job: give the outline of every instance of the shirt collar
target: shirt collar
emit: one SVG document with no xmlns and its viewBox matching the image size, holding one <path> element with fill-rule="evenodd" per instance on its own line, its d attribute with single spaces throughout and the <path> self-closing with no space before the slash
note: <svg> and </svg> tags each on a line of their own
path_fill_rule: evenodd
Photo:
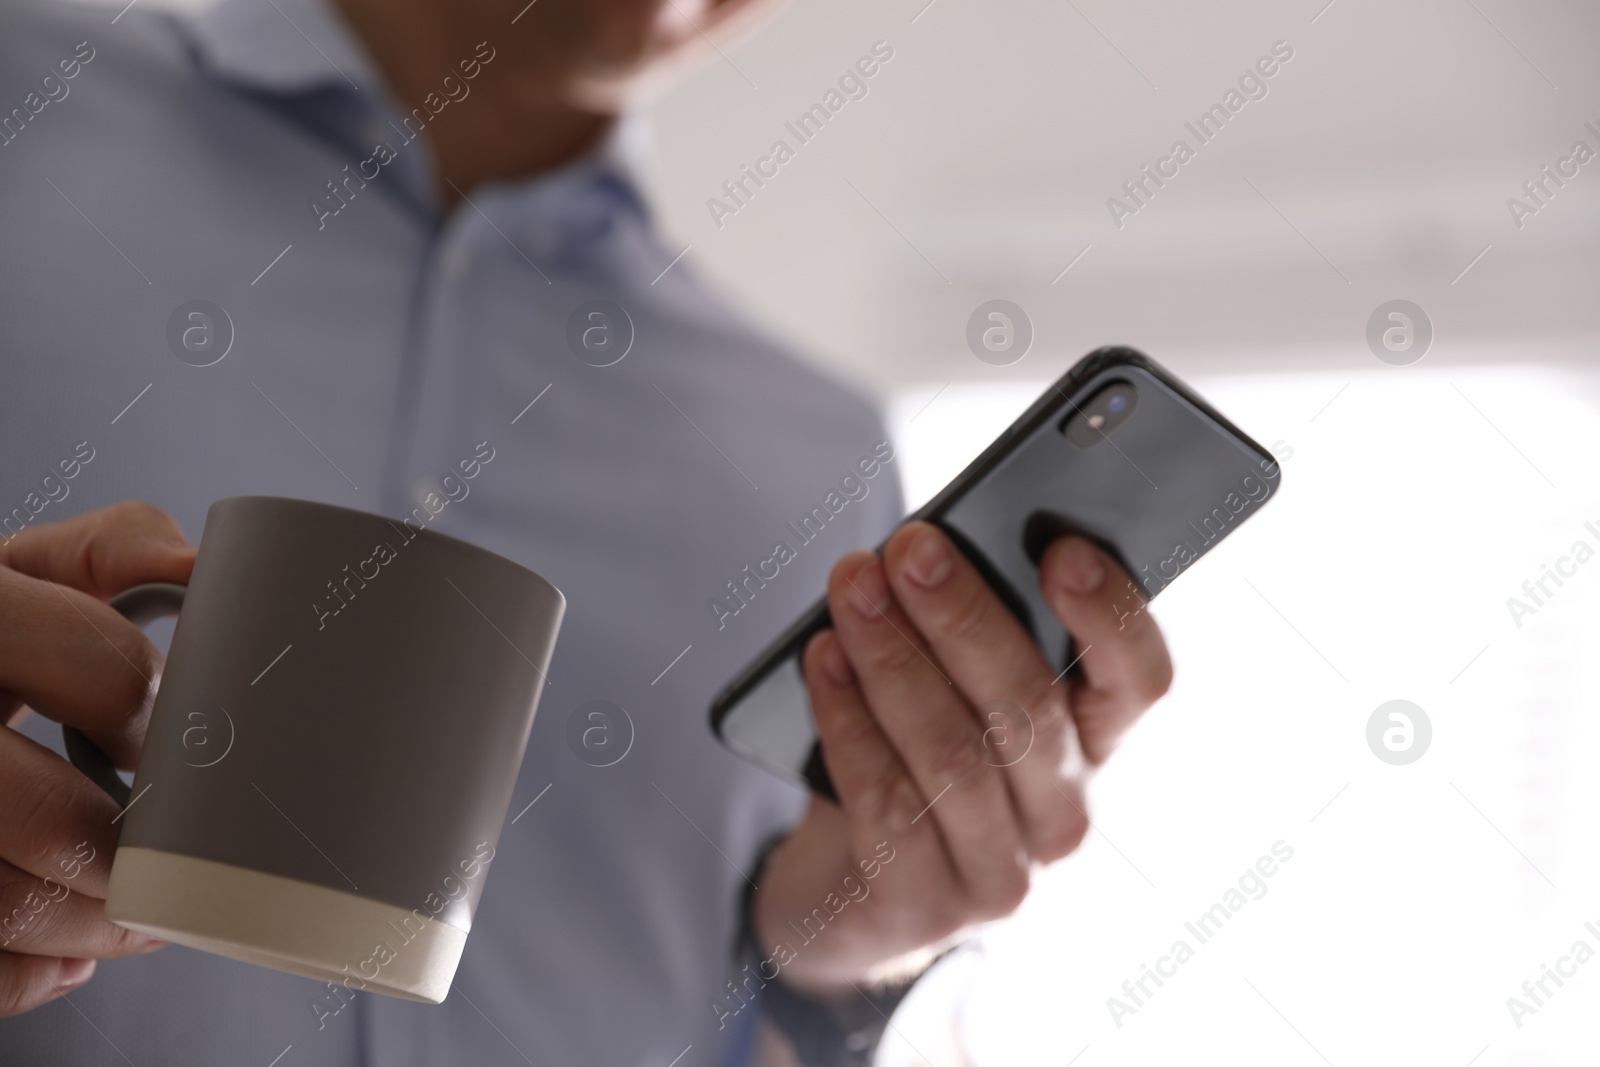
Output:
<svg viewBox="0 0 1600 1067">
<path fill-rule="evenodd" d="M 491 184 L 490 188 L 502 189 L 525 202 L 530 210 L 552 209 L 561 205 L 579 190 L 587 190 L 602 200 L 625 206 L 647 221 L 651 216 L 649 206 L 640 190 L 640 178 L 649 150 L 650 128 L 645 117 L 625 115 L 615 124 L 602 141 L 584 155 L 558 170 L 524 179 Z"/>
<path fill-rule="evenodd" d="M 382 80 L 357 37 L 330 6 L 318 0 L 222 0 L 187 19 L 203 64 L 218 78 L 272 93 L 290 93 L 329 86 L 385 94 Z"/>
</svg>

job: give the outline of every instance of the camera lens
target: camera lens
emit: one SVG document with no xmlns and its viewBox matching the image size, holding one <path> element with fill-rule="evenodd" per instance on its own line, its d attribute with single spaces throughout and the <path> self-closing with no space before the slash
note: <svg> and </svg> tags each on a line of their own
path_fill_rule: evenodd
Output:
<svg viewBox="0 0 1600 1067">
<path fill-rule="evenodd" d="M 1103 442 L 1136 412 L 1140 403 L 1140 395 L 1135 385 L 1125 380 L 1113 380 L 1096 389 L 1080 406 L 1075 401 L 1069 401 L 1072 410 L 1059 424 L 1058 429 L 1071 443 L 1081 449 L 1090 449 Z"/>
</svg>

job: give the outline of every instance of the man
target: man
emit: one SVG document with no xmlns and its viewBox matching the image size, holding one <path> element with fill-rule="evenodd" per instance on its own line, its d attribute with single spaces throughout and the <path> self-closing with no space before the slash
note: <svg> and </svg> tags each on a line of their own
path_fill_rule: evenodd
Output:
<svg viewBox="0 0 1600 1067">
<path fill-rule="evenodd" d="M 62 857 L 88 855 L 65 898 L 6 931 L 0 971 L 0 1059 L 11 1065 L 146 1063 L 416 1064 L 511 1062 L 659 1066 L 742 1062 L 758 1012 L 749 970 L 867 859 L 878 863 L 870 894 L 842 909 L 760 989 L 762 1006 L 813 1063 L 864 1063 L 896 999 L 943 944 L 1020 903 L 1031 866 L 1066 856 L 1085 834 L 1083 779 L 1171 676 L 1160 633 L 1144 613 L 1123 627 L 1112 606 L 1124 577 L 1086 541 L 1058 541 L 1040 569 L 1048 600 L 1084 648 L 1085 679 L 1069 689 L 975 573 L 932 527 L 908 527 L 871 555 L 900 515 L 893 453 L 867 404 L 800 363 L 721 305 L 652 233 L 614 113 L 640 74 L 746 5 L 716 0 L 691 9 L 654 0 L 408 1 L 228 0 L 194 19 L 34 3 L 0 14 L 0 129 L 5 532 L 0 551 L 0 689 L 15 695 L 11 730 L 0 730 L 0 903 L 36 901 Z M 115 808 L 59 757 L 59 722 L 79 725 L 125 767 L 134 766 L 159 655 L 102 601 L 143 580 L 186 580 L 206 505 L 239 492 L 297 496 L 399 516 L 438 498 L 439 479 L 466 455 L 490 456 L 469 489 L 429 524 L 533 567 L 565 591 L 570 607 L 512 808 L 451 997 L 437 1008 L 370 996 L 332 1008 L 320 984 L 154 942 L 104 923 L 100 903 L 115 841 Z M 807 648 L 806 680 L 841 806 L 812 798 L 722 751 L 704 723 L 709 696 L 825 587 L 837 626 Z M 749 583 L 749 565 L 869 457 L 877 475 L 796 547 L 776 578 Z M 974 705 L 997 698 L 1027 707 L 1037 735 L 1028 758 L 1005 769 L 986 759 Z M 614 705 L 605 759 L 567 740 L 572 716 L 594 699 Z"/>
</svg>

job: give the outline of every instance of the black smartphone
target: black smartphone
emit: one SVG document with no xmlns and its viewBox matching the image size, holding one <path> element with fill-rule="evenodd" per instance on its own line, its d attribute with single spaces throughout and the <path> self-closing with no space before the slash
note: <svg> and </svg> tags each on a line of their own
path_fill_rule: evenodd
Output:
<svg viewBox="0 0 1600 1067">
<path fill-rule="evenodd" d="M 1281 483 L 1280 467 L 1270 454 L 1149 357 L 1127 347 L 1106 347 L 1087 355 L 1049 389 L 950 484 L 910 518 L 938 525 L 967 556 L 1058 667 L 1074 667 L 1076 654 L 1071 637 L 1055 618 L 1038 587 L 1037 565 L 1049 543 L 1064 533 L 1089 537 L 1116 558 L 1133 578 L 1118 612 L 1135 612 L 1269 500 Z M 801 780 L 823 796 L 836 797 L 817 742 L 799 657 L 810 637 L 831 623 L 823 598 L 716 697 L 711 710 L 712 729 L 728 748 L 782 775 Z"/>
</svg>

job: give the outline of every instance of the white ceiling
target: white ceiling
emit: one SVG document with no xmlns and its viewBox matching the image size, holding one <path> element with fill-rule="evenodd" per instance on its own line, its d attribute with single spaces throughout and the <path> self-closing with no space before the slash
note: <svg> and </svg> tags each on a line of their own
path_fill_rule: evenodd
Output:
<svg viewBox="0 0 1600 1067">
<path fill-rule="evenodd" d="M 1051 376 L 1088 348 L 1114 341 L 1136 344 L 1184 373 L 1377 365 L 1363 340 L 1366 318 L 1378 304 L 1398 296 L 1422 305 L 1438 332 L 1429 363 L 1593 359 L 1600 333 L 1600 160 L 1587 166 L 1519 231 L 1505 201 L 1581 137 L 1600 150 L 1584 120 L 1600 125 L 1600 78 L 1592 51 L 1600 36 L 1600 6 L 1581 0 L 1361 0 L 1207 3 L 1178 0 L 849 0 L 791 0 L 758 28 L 733 42 L 653 108 L 655 201 L 692 262 L 827 364 L 880 390 L 953 380 Z M 1294 59 L 1122 229 L 1114 227 L 1105 203 L 1142 164 L 1155 162 L 1199 115 L 1280 39 L 1294 47 Z M 784 129 L 879 39 L 894 46 L 894 59 L 736 215 L 717 229 L 704 202 L 778 138 L 797 143 Z M 976 304 L 1000 296 L 1022 305 L 1037 326 L 1033 352 L 1016 367 L 992 369 L 966 351 L 964 323 Z"/>
</svg>

